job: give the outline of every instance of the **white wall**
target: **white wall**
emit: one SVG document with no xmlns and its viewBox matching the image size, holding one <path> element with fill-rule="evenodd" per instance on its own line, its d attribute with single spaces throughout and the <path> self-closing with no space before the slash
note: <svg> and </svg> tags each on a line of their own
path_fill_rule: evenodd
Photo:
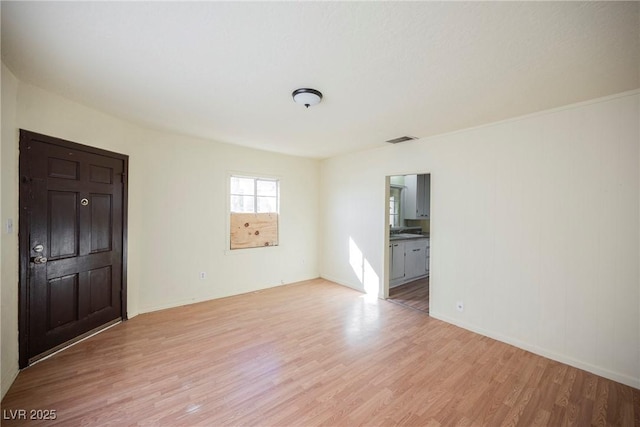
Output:
<svg viewBox="0 0 640 427">
<path fill-rule="evenodd" d="M 382 293 L 385 267 L 385 176 L 420 172 L 431 173 L 431 315 L 435 317 L 639 388 L 640 384 L 640 180 L 640 94 L 633 92 L 460 132 L 328 159 L 322 162 L 322 276 L 354 288 Z M 455 302 L 464 300 L 465 312 L 456 312 Z"/>
<path fill-rule="evenodd" d="M 2 64 L 1 73 L 2 88 L 1 99 L 0 165 L 0 189 L 2 196 L 0 200 L 0 219 L 1 223 L 0 238 L 0 337 L 1 397 L 5 395 L 18 372 L 18 267 L 18 233 L 17 229 L 18 203 L 17 185 L 18 171 L 17 165 L 18 151 L 15 142 L 17 135 L 17 131 L 15 127 L 16 117 L 18 81 L 6 67 Z M 6 224 L 10 218 L 14 223 L 14 229 L 12 233 L 7 233 Z"/>
<path fill-rule="evenodd" d="M 4 120 L 5 82 L 3 72 L 2 186 L 3 220 L 5 201 L 10 201 L 13 212 L 17 216 L 17 166 L 18 128 L 25 129 L 129 155 L 128 311 L 130 317 L 142 312 L 237 294 L 318 277 L 319 161 L 276 154 L 146 129 L 104 114 L 33 86 L 17 82 L 17 114 L 15 120 Z M 281 179 L 280 247 L 247 250 L 227 255 L 227 176 L 230 171 L 277 176 Z M 5 242 L 3 238 L 2 329 L 3 394 L 5 390 L 4 361 L 11 360 L 10 374 L 17 368 L 17 346 L 5 345 L 5 325 L 9 336 L 15 336 L 18 322 L 5 323 L 5 318 L 17 319 L 17 239 L 6 251 L 13 261 L 5 261 Z M 14 271 L 4 282 L 6 267 Z M 198 278 L 201 271 L 208 273 L 205 281 Z"/>
<path fill-rule="evenodd" d="M 317 161 L 263 152 L 144 129 L 18 81 L 2 66 L 2 206 L 2 222 L 17 215 L 17 128 L 22 128 L 130 155 L 129 234 L 129 314 L 239 293 L 318 276 L 318 258 L 323 276 L 354 288 L 380 292 L 383 286 L 385 250 L 385 176 L 421 172 L 432 173 L 431 270 L 431 312 L 433 316 L 640 388 L 640 149 L 640 95 L 636 92 L 470 130 L 325 160 L 321 165 L 322 188 Z M 226 178 L 228 171 L 275 175 L 282 177 L 281 247 L 226 255 Z M 1 292 L 2 302 L 2 394 L 6 392 L 17 371 L 17 220 L 13 236 L 2 233 Z M 453 306 L 457 300 L 465 301 L 465 311 L 459 314 Z M 198 271 L 208 271 L 207 280 L 198 280 Z"/>
</svg>

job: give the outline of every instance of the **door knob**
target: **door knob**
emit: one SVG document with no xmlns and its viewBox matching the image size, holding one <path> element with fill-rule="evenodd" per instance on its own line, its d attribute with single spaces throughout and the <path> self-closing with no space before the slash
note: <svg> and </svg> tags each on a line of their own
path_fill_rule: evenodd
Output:
<svg viewBox="0 0 640 427">
<path fill-rule="evenodd" d="M 36 264 L 44 264 L 47 262 L 47 258 L 43 256 L 39 256 L 32 258 L 32 262 Z"/>
</svg>

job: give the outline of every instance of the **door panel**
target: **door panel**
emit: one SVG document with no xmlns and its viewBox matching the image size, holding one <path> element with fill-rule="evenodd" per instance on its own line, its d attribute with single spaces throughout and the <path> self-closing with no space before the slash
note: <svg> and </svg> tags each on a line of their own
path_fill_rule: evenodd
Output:
<svg viewBox="0 0 640 427">
<path fill-rule="evenodd" d="M 126 156 L 116 154 L 21 130 L 20 152 L 21 196 L 20 204 L 21 258 L 21 366 L 55 348 L 112 321 L 126 316 L 126 308 L 123 303 L 124 277 L 124 241 Z"/>
<path fill-rule="evenodd" d="M 111 194 L 92 194 L 90 197 L 90 209 L 91 243 L 90 252 L 93 253 L 105 251 L 110 251 L 112 246 L 111 241 L 113 218 L 112 217 L 113 210 Z"/>
<path fill-rule="evenodd" d="M 75 161 L 53 158 L 48 158 L 48 177 L 55 178 L 70 179 L 74 180 L 78 179 L 78 175 L 79 163 Z"/>
<path fill-rule="evenodd" d="M 78 200 L 77 199 L 78 193 L 74 192 L 48 191 L 49 228 L 48 232 L 49 240 L 49 254 L 48 258 L 52 261 L 58 259 L 78 255 L 78 243 L 79 227 L 77 211 Z"/>
<path fill-rule="evenodd" d="M 49 320 L 47 328 L 47 332 L 53 331 L 57 328 L 78 320 L 78 313 L 76 304 L 68 304 L 68 301 L 76 301 L 78 298 L 78 273 L 49 280 L 48 283 L 48 292 Z"/>
<path fill-rule="evenodd" d="M 94 165 L 90 165 L 90 182 L 110 184 L 113 182 L 113 171 L 111 168 Z"/>
<path fill-rule="evenodd" d="M 89 313 L 94 313 L 102 309 L 110 307 L 113 303 L 111 290 L 112 276 L 111 272 L 112 270 L 111 266 L 107 266 L 89 271 L 89 290 L 90 300 Z"/>
</svg>

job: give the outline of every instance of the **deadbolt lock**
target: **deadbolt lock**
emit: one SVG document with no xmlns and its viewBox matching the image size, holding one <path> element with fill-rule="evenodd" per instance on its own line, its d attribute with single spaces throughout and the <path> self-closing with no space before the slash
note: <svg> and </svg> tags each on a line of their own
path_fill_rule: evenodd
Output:
<svg viewBox="0 0 640 427">
<path fill-rule="evenodd" d="M 34 252 L 39 253 L 43 252 L 44 248 L 45 247 L 41 244 L 38 244 L 34 246 L 33 249 Z"/>
<path fill-rule="evenodd" d="M 81 205 L 83 206 L 87 206 L 89 203 L 89 202 L 87 198 L 83 198 L 81 201 Z"/>
</svg>

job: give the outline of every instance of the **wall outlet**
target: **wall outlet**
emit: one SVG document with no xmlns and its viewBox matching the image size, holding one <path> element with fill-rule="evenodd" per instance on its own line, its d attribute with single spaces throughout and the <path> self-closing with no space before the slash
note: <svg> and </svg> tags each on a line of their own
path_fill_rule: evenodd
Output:
<svg viewBox="0 0 640 427">
<path fill-rule="evenodd" d="M 201 280 L 207 279 L 206 278 L 206 272 L 200 272 L 200 275 L 199 276 Z"/>
<path fill-rule="evenodd" d="M 464 310 L 464 305 L 463 301 L 457 301 L 456 304 L 456 308 L 459 312 L 463 312 Z"/>
</svg>

